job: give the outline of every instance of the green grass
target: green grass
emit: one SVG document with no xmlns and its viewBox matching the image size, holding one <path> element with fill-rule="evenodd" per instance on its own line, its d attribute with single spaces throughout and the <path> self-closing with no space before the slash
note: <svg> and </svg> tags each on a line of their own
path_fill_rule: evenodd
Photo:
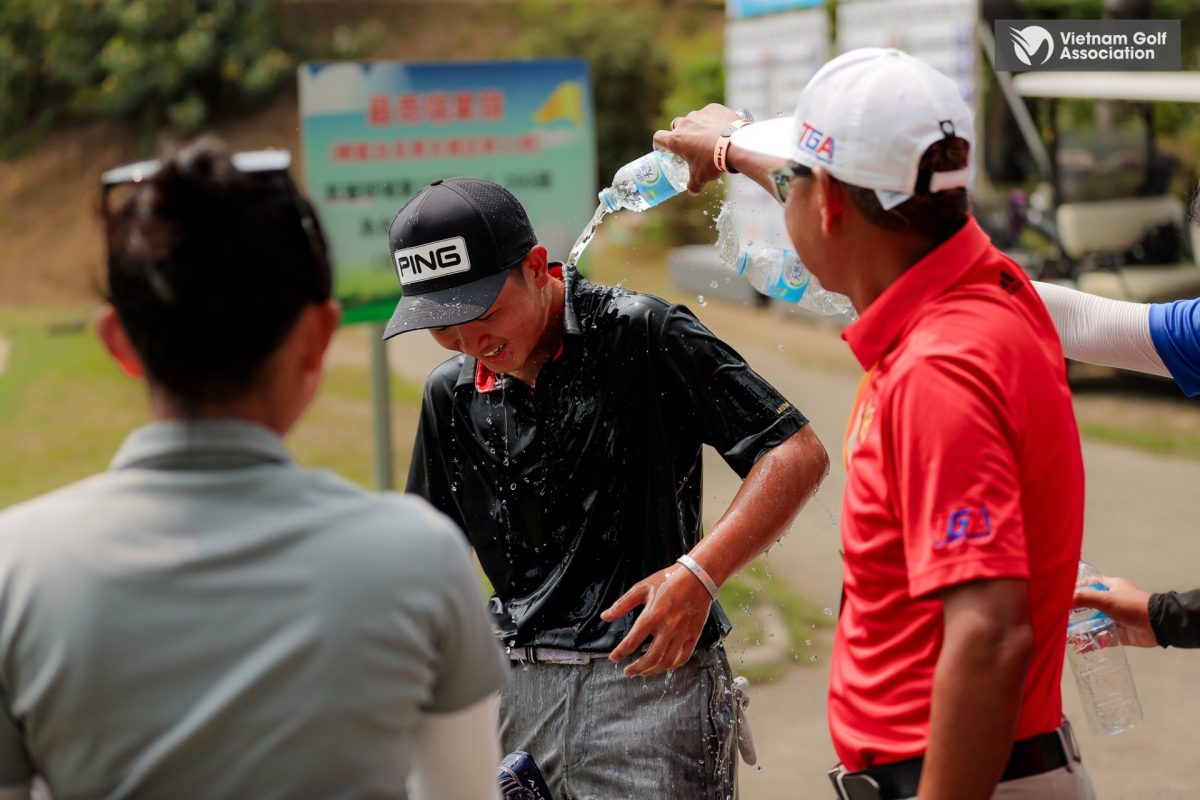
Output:
<svg viewBox="0 0 1200 800">
<path fill-rule="evenodd" d="M 1160 429 L 1149 425 L 1138 427 L 1120 427 L 1079 420 L 1079 427 L 1082 435 L 1090 439 L 1132 447 L 1153 454 L 1196 460 L 1200 460 L 1200 435 L 1177 430 L 1164 428 Z"/>
<path fill-rule="evenodd" d="M 103 470 L 127 433 L 150 420 L 141 382 L 124 376 L 103 350 L 82 313 L 74 315 L 45 312 L 5 310 L 0 318 L 0 334 L 10 341 L 9 367 L 0 377 L 0 495 L 0 509 Z M 307 466 L 333 470 L 364 486 L 373 486 L 372 434 L 369 367 L 339 365 L 328 368 L 319 397 L 287 441 L 298 461 Z M 393 375 L 391 386 L 393 460 L 396 483 L 402 487 L 408 464 L 422 389 Z"/>
<path fill-rule="evenodd" d="M 818 641 L 818 630 L 833 627 L 834 618 L 795 591 L 779 577 L 770 574 L 764 560 L 757 559 L 725 583 L 720 590 L 720 601 L 734 626 L 726 644 L 734 660 L 738 649 L 759 646 L 768 632 L 763 619 L 765 615 L 779 615 L 787 632 L 788 640 L 782 648 L 783 657 L 761 665 L 747 666 L 736 669 L 753 683 L 769 682 L 780 678 L 792 664 L 807 666 L 818 660 L 825 647 Z"/>
<path fill-rule="evenodd" d="M 7 371 L 0 378 L 0 465 L 0 508 L 87 476 L 105 468 L 126 432 L 146 418 L 145 403 L 139 384 L 125 377 L 109 360 L 87 326 L 79 324 L 85 317 L 31 312 L 6 312 L 0 323 L 0 332 L 11 344 Z"/>
</svg>

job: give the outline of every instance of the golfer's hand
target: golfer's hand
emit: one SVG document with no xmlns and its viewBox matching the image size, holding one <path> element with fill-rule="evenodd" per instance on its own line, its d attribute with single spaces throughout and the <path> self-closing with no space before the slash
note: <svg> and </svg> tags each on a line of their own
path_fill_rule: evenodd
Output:
<svg viewBox="0 0 1200 800">
<path fill-rule="evenodd" d="M 1150 624 L 1148 609 L 1149 593 L 1121 578 L 1103 576 L 1102 581 L 1108 587 L 1108 591 L 1080 588 L 1075 591 L 1074 606 L 1093 608 L 1105 613 L 1118 623 L 1118 637 L 1124 644 L 1142 647 L 1157 647 L 1157 641 Z"/>
<path fill-rule="evenodd" d="M 678 154 L 688 162 L 689 174 L 688 192 L 694 195 L 699 194 L 706 184 L 720 177 L 722 173 L 717 169 L 713 159 L 715 146 L 721 130 L 739 118 L 736 112 L 718 104 L 710 104 L 701 109 L 675 119 L 671 130 L 659 130 L 652 136 L 655 148 Z"/>
<path fill-rule="evenodd" d="M 600 616 L 610 623 L 640 606 L 644 606 L 626 637 L 614 648 L 609 657 L 612 662 L 619 662 L 638 649 L 648 637 L 652 637 L 651 646 L 645 654 L 624 668 L 624 674 L 631 677 L 652 675 L 681 666 L 690 658 L 707 619 L 712 601 L 704 585 L 682 565 L 674 565 L 653 574 L 636 584 Z"/>
</svg>

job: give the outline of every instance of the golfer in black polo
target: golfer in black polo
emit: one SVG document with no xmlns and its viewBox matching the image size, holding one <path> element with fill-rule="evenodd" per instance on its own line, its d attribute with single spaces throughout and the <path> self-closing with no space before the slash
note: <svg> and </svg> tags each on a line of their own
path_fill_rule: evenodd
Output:
<svg viewBox="0 0 1200 800">
<path fill-rule="evenodd" d="M 441 346 L 460 353 L 435 369 L 427 381 L 407 488 L 446 513 L 465 530 L 495 590 L 497 626 L 515 668 L 500 701 L 503 748 L 533 752 L 556 796 L 576 798 L 729 798 L 734 788 L 735 696 L 722 642 L 730 624 L 715 600 L 718 586 L 777 540 L 827 472 L 828 456 L 803 415 L 683 307 L 650 296 L 594 284 L 549 262 L 518 200 L 499 184 L 456 177 L 431 183 L 401 208 L 390 229 L 390 247 L 404 293 L 384 337 L 427 328 Z M 719 522 L 702 538 L 702 444 L 714 447 L 745 482 Z"/>
</svg>

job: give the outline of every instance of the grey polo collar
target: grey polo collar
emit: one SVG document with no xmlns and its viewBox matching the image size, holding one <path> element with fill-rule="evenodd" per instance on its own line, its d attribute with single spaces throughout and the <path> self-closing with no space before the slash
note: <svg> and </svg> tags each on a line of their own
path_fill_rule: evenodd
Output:
<svg viewBox="0 0 1200 800">
<path fill-rule="evenodd" d="M 269 463 L 289 464 L 292 460 L 282 440 L 273 432 L 258 424 L 234 419 L 195 420 L 155 422 L 136 430 L 128 436 L 119 449 L 110 465 L 113 470 L 129 468 L 197 470 L 246 467 Z"/>
</svg>

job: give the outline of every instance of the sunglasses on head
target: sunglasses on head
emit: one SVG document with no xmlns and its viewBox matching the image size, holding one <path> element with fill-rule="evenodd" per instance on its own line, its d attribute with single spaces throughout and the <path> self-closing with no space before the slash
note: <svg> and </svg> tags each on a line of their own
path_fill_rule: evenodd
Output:
<svg viewBox="0 0 1200 800">
<path fill-rule="evenodd" d="M 317 225 L 309 205 L 303 201 L 288 171 L 292 160 L 290 151 L 282 149 L 237 152 L 229 156 L 234 168 L 244 175 L 268 177 L 277 176 L 281 182 L 281 188 L 288 196 L 295 209 L 312 253 L 318 264 L 328 263 L 328 256 L 318 234 Z M 102 205 L 103 212 L 107 217 L 111 212 L 111 195 L 120 189 L 132 187 L 134 191 L 140 186 L 154 177 L 162 167 L 159 159 L 134 162 L 107 170 L 101 175 Z"/>
<path fill-rule="evenodd" d="M 809 167 L 793 162 L 785 166 L 768 169 L 769 184 L 773 195 L 781 205 L 785 204 L 789 193 L 792 179 L 798 177 L 807 177 L 813 174 Z"/>
</svg>

